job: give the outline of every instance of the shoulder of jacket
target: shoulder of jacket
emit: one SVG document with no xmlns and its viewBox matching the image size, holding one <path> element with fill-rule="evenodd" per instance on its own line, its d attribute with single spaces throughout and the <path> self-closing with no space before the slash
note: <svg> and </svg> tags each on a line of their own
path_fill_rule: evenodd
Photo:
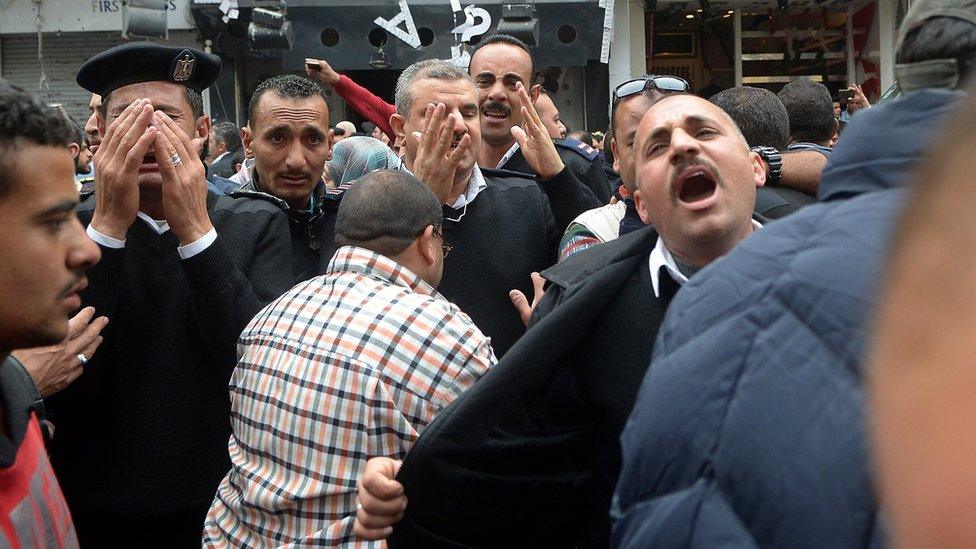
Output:
<svg viewBox="0 0 976 549">
<path fill-rule="evenodd" d="M 598 150 L 578 140 L 569 138 L 554 141 L 558 151 L 571 151 L 582 157 L 590 162 L 594 162 L 597 158 L 599 154 Z"/>
<path fill-rule="evenodd" d="M 288 204 L 283 200 L 270 194 L 254 190 L 242 189 L 238 189 L 227 194 L 224 198 L 229 199 L 240 203 L 238 208 L 232 208 L 228 207 L 228 209 L 246 209 L 246 205 L 260 204 L 265 203 L 270 204 L 283 211 L 287 212 L 289 208 Z M 223 204 L 229 204 L 226 200 Z"/>
<path fill-rule="evenodd" d="M 287 203 L 283 200 L 272 195 L 258 191 L 238 190 L 226 195 L 218 195 L 214 204 L 214 211 L 224 210 L 234 213 L 256 213 L 264 211 L 279 211 L 287 213 L 288 209 Z"/>
<path fill-rule="evenodd" d="M 564 288 L 568 288 L 581 283 L 585 283 L 601 270 L 618 262 L 649 253 L 657 239 L 657 234 L 650 226 L 582 251 L 540 273 L 546 280 Z"/>
</svg>

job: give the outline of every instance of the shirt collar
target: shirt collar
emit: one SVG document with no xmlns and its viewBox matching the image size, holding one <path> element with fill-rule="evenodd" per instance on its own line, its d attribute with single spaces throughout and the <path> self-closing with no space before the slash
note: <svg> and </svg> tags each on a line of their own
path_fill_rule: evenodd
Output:
<svg viewBox="0 0 976 549">
<path fill-rule="evenodd" d="M 161 235 L 170 230 L 167 220 L 155 220 L 147 214 L 141 211 L 137 212 L 137 217 L 145 222 L 152 230 Z"/>
<path fill-rule="evenodd" d="M 216 157 L 214 159 L 211 163 L 211 165 L 217 162 L 225 156 L 232 153 L 229 151 L 225 151 L 227 152 L 222 153 Z"/>
<path fill-rule="evenodd" d="M 475 164 L 465 190 L 450 207 L 454 209 L 460 209 L 472 203 L 479 193 L 487 187 L 487 182 L 479 166 Z M 415 174 L 407 167 L 405 162 L 401 158 L 400 169 L 411 175 Z"/>
<path fill-rule="evenodd" d="M 450 206 L 454 209 L 460 209 L 473 202 L 479 193 L 487 187 L 487 183 L 479 167 L 475 164 L 465 192 Z"/>
<path fill-rule="evenodd" d="M 325 274 L 340 273 L 357 273 L 379 279 L 390 284 L 405 287 L 416 293 L 436 297 L 440 297 L 439 293 L 429 284 L 404 266 L 387 257 L 365 248 L 354 246 L 343 246 L 338 249 L 331 260 Z"/>
<path fill-rule="evenodd" d="M 681 286 L 689 280 L 678 268 L 676 263 L 671 253 L 659 235 L 655 247 L 652 251 L 649 258 L 649 265 L 651 281 L 655 297 L 660 297 L 660 271 L 662 267 L 666 269 L 670 277 Z M 752 221 L 755 230 L 761 229 L 763 225 L 754 219 Z"/>
<path fill-rule="evenodd" d="M 519 143 L 516 141 L 512 146 L 502 157 L 496 166 L 496 169 L 502 169 L 503 167 L 519 149 Z"/>
</svg>

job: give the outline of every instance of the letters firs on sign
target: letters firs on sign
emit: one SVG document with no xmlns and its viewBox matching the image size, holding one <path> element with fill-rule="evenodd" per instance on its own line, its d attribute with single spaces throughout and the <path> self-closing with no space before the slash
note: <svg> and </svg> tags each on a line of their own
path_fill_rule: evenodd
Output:
<svg viewBox="0 0 976 549">
<path fill-rule="evenodd" d="M 483 34 L 491 28 L 491 17 L 485 9 L 470 5 L 462 9 L 459 0 L 451 0 L 452 11 L 456 14 L 463 13 L 464 21 L 452 30 L 452 34 L 460 35 L 460 42 L 467 42 L 472 38 Z M 400 11 L 396 16 L 388 20 L 378 16 L 373 22 L 415 49 L 420 47 L 420 40 L 415 23 L 406 0 L 399 0 L 398 4 Z M 459 64 L 469 57 L 466 51 L 462 53 L 462 47 L 459 45 L 452 47 L 452 60 Z M 466 61 L 463 66 L 467 66 Z"/>
</svg>

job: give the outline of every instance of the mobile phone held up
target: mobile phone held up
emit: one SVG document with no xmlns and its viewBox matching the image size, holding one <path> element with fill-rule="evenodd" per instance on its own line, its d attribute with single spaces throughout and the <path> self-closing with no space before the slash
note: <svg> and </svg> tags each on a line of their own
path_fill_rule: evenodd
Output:
<svg viewBox="0 0 976 549">
<path fill-rule="evenodd" d="M 854 96 L 854 91 L 849 89 L 845 90 L 838 90 L 838 101 L 842 106 L 852 101 Z"/>
</svg>

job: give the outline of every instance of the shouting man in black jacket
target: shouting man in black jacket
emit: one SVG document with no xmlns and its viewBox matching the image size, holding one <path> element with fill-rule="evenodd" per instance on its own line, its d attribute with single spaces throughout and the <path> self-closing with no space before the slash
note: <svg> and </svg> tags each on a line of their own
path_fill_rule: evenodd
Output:
<svg viewBox="0 0 976 549">
<path fill-rule="evenodd" d="M 647 227 L 581 253 L 543 273 L 551 285 L 535 311 L 535 322 L 523 338 L 471 389 L 440 414 L 411 449 L 398 476 L 410 501 L 403 521 L 395 529 L 392 541 L 403 546 L 470 545 L 607 547 L 609 540 L 609 508 L 621 461 L 618 439 L 649 363 L 657 330 L 674 295 L 686 280 L 753 232 L 760 224 L 752 218 L 757 188 L 765 181 L 765 170 L 759 155 L 751 152 L 732 120 L 719 108 L 695 96 L 667 96 L 649 109 L 638 127 L 635 149 L 636 206 Z M 367 467 L 376 473 L 364 477 L 359 532 L 389 525 L 373 515 L 375 496 L 370 488 L 382 474 L 381 459 Z"/>
<path fill-rule="evenodd" d="M 103 345 L 80 379 L 49 402 L 56 432 L 50 452 L 73 514 L 82 545 L 96 547 L 152 542 L 164 546 L 196 545 L 213 491 L 229 466 L 225 443 L 230 434 L 227 384 L 236 360 L 236 340 L 244 326 L 263 305 L 280 295 L 292 284 L 290 266 L 282 276 L 280 265 L 289 265 L 287 220 L 278 208 L 260 201 L 235 199 L 208 193 L 201 153 L 211 125 L 203 111 L 200 91 L 212 84 L 220 70 L 220 58 L 199 51 L 132 42 L 106 51 L 89 59 L 77 73 L 78 84 L 103 98 L 97 121 L 103 140 L 96 154 L 96 193 L 81 203 L 77 213 L 92 240 L 99 244 L 103 260 L 88 272 L 90 285 L 81 295 L 82 301 L 110 319 Z"/>
</svg>

